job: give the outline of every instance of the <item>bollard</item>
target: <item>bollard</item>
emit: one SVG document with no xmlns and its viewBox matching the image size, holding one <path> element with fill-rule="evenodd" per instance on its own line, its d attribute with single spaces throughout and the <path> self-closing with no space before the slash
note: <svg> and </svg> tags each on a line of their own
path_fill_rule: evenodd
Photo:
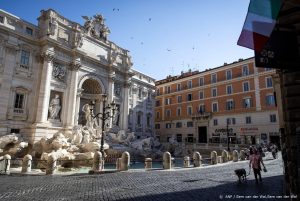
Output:
<svg viewBox="0 0 300 201">
<path fill-rule="evenodd" d="M 229 156 L 228 158 L 228 152 L 225 150 L 223 150 L 222 153 L 222 159 L 223 163 L 229 162 L 228 161 Z"/>
<path fill-rule="evenodd" d="M 232 154 L 232 158 L 233 162 L 238 162 L 238 151 L 236 150 L 234 150 Z"/>
<path fill-rule="evenodd" d="M 6 155 L 5 154 L 3 158 L 5 162 L 5 174 L 10 174 L 10 166 L 11 156 L 7 154 Z"/>
<path fill-rule="evenodd" d="M 123 158 L 117 158 L 116 163 L 116 168 L 119 172 L 121 169 L 121 159 Z"/>
<path fill-rule="evenodd" d="M 145 161 L 145 169 L 152 169 L 152 158 L 146 158 Z"/>
<path fill-rule="evenodd" d="M 246 155 L 244 150 L 241 150 L 240 153 L 240 160 L 245 160 L 246 159 Z"/>
<path fill-rule="evenodd" d="M 184 168 L 188 168 L 190 165 L 190 157 L 189 156 L 185 156 L 184 159 Z"/>
<path fill-rule="evenodd" d="M 171 169 L 172 167 L 171 154 L 169 152 L 165 152 L 163 155 L 163 169 Z"/>
<path fill-rule="evenodd" d="M 27 173 L 31 172 L 32 162 L 32 156 L 28 154 L 24 156 L 22 164 L 22 168 L 21 172 L 23 173 Z"/>
<path fill-rule="evenodd" d="M 217 156 L 217 163 L 223 163 L 223 159 L 222 156 Z"/>
<path fill-rule="evenodd" d="M 194 152 L 193 155 L 193 161 L 194 167 L 200 167 L 202 162 L 201 163 L 202 158 L 199 152 Z"/>
<path fill-rule="evenodd" d="M 217 152 L 216 151 L 212 151 L 211 154 L 211 165 L 217 164 Z"/>
<path fill-rule="evenodd" d="M 121 157 L 121 161 L 120 168 L 121 171 L 127 171 L 129 169 L 130 161 L 130 156 L 129 151 L 128 153 L 127 151 L 123 153 Z"/>
<path fill-rule="evenodd" d="M 103 170 L 102 161 L 103 163 L 102 153 L 98 151 L 96 151 L 94 155 L 93 162 L 93 166 L 92 171 L 95 172 L 99 172 Z"/>
<path fill-rule="evenodd" d="M 56 157 L 54 155 L 50 154 L 48 157 L 46 171 L 46 175 L 51 175 L 55 172 L 56 166 Z"/>
</svg>

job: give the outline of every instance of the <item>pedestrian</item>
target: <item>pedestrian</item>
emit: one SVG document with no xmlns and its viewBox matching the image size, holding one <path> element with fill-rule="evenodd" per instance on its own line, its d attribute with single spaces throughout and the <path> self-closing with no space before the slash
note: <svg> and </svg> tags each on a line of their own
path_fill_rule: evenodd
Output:
<svg viewBox="0 0 300 201">
<path fill-rule="evenodd" d="M 253 150 L 253 154 L 251 155 L 250 156 L 249 168 L 251 168 L 252 167 L 256 182 L 256 184 L 258 184 L 258 180 L 257 176 L 259 177 L 259 181 L 262 182 L 261 173 L 261 165 L 259 164 L 262 164 L 264 168 L 264 172 L 266 169 L 261 156 L 258 152 L 257 149 L 254 148 Z"/>
<path fill-rule="evenodd" d="M 276 159 L 277 157 L 278 148 L 277 147 L 274 143 L 271 147 L 271 150 L 273 158 Z"/>
</svg>

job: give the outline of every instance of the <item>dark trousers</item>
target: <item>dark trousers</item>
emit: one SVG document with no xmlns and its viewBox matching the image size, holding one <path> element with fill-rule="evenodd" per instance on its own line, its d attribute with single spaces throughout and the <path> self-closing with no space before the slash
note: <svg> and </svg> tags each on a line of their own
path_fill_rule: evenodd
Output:
<svg viewBox="0 0 300 201">
<path fill-rule="evenodd" d="M 259 181 L 262 181 L 261 174 L 260 170 L 261 171 L 262 170 L 253 168 L 254 175 L 255 177 L 256 183 L 258 183 L 258 179 L 257 176 L 259 176 Z"/>
</svg>

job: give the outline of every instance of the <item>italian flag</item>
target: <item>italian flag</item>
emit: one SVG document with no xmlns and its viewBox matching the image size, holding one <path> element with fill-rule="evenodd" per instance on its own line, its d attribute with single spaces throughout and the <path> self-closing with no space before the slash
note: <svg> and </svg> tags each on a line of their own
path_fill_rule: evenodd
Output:
<svg viewBox="0 0 300 201">
<path fill-rule="evenodd" d="M 247 16 L 244 23 L 243 29 L 240 35 L 239 39 L 237 43 L 238 45 L 252 49 L 256 51 L 261 51 L 269 38 L 271 34 L 276 23 L 276 20 L 282 4 L 282 0 L 250 0 Z"/>
</svg>

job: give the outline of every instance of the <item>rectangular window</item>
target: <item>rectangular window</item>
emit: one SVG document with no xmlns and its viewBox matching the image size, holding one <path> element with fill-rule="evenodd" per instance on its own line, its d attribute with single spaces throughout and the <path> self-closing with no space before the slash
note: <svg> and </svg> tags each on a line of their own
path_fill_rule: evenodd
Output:
<svg viewBox="0 0 300 201">
<path fill-rule="evenodd" d="M 155 124 L 155 129 L 160 129 L 160 124 Z"/>
<path fill-rule="evenodd" d="M 28 27 L 26 27 L 26 33 L 29 35 L 33 35 L 33 29 L 32 29 Z"/>
<path fill-rule="evenodd" d="M 218 119 L 214 119 L 213 121 L 213 125 L 216 126 L 218 125 Z"/>
<path fill-rule="evenodd" d="M 192 143 L 194 142 L 194 138 L 193 134 L 188 134 L 187 138 L 187 142 Z"/>
<path fill-rule="evenodd" d="M 159 96 L 160 94 L 160 90 L 158 88 L 156 91 L 156 95 Z"/>
<path fill-rule="evenodd" d="M 212 74 L 211 77 L 211 82 L 212 84 L 217 82 L 217 75 L 216 74 Z"/>
<path fill-rule="evenodd" d="M 252 102 L 251 98 L 244 98 L 243 101 L 243 106 L 244 108 L 248 108 L 252 107 Z"/>
<path fill-rule="evenodd" d="M 160 100 L 156 100 L 156 106 L 160 106 Z"/>
<path fill-rule="evenodd" d="M 270 77 L 266 77 L 266 86 L 267 88 L 272 87 L 273 87 L 272 78 Z"/>
<path fill-rule="evenodd" d="M 21 109 L 25 109 L 23 108 L 24 106 L 24 101 L 25 95 L 20 93 L 16 93 L 15 98 L 14 108 Z"/>
<path fill-rule="evenodd" d="M 216 103 L 212 103 L 212 112 L 218 112 L 218 103 L 214 102 Z"/>
<path fill-rule="evenodd" d="M 216 97 L 217 95 L 217 88 L 212 88 L 212 97 Z"/>
<path fill-rule="evenodd" d="M 204 86 L 204 77 L 200 77 L 199 80 L 199 86 Z"/>
<path fill-rule="evenodd" d="M 192 115 L 192 108 L 193 107 L 189 106 L 187 108 L 187 115 Z"/>
<path fill-rule="evenodd" d="M 274 95 L 267 95 L 266 98 L 266 104 L 267 106 L 271 106 L 275 105 L 275 102 Z"/>
<path fill-rule="evenodd" d="M 142 89 L 140 87 L 138 90 L 138 98 L 141 99 L 142 97 Z"/>
<path fill-rule="evenodd" d="M 226 110 L 233 110 L 234 108 L 234 101 L 233 100 L 229 100 L 227 101 L 226 102 Z"/>
<path fill-rule="evenodd" d="M 159 119 L 160 117 L 160 113 L 158 112 L 156 112 L 156 118 Z"/>
<path fill-rule="evenodd" d="M 233 118 L 232 117 L 231 122 L 233 125 L 236 124 L 236 120 L 237 119 Z"/>
<path fill-rule="evenodd" d="M 243 91 L 245 92 L 250 90 L 249 83 L 250 82 L 243 82 Z"/>
<path fill-rule="evenodd" d="M 180 103 L 182 102 L 182 96 L 180 95 L 181 96 L 177 96 L 177 102 Z"/>
<path fill-rule="evenodd" d="M 21 64 L 20 66 L 24 68 L 27 68 L 28 70 L 29 62 L 30 52 L 28 51 L 22 50 L 21 53 L 21 57 L 20 64 Z"/>
<path fill-rule="evenodd" d="M 192 101 L 192 94 L 188 94 L 187 97 L 187 101 Z"/>
<path fill-rule="evenodd" d="M 192 81 L 190 79 L 188 82 L 188 87 L 189 89 L 192 88 Z"/>
<path fill-rule="evenodd" d="M 187 127 L 193 127 L 193 121 L 189 121 L 188 123 L 187 121 Z"/>
<path fill-rule="evenodd" d="M 205 92 L 201 91 L 199 93 L 199 99 L 204 99 L 204 93 Z"/>
<path fill-rule="evenodd" d="M 181 108 L 177 108 L 177 116 L 180 116 L 181 114 Z"/>
<path fill-rule="evenodd" d="M 251 118 L 252 117 L 248 116 L 246 118 L 246 124 L 251 124 Z"/>
<path fill-rule="evenodd" d="M 199 105 L 199 113 L 202 114 L 205 112 L 205 105 L 203 104 L 201 105 Z"/>
<path fill-rule="evenodd" d="M 249 72 L 248 65 L 244 65 L 242 68 L 242 72 L 243 76 L 245 76 L 249 75 Z"/>
<path fill-rule="evenodd" d="M 274 122 L 278 121 L 276 119 L 276 114 L 271 114 L 270 117 L 270 122 L 274 123 Z"/>
<path fill-rule="evenodd" d="M 14 129 L 12 128 L 10 132 L 11 133 L 19 134 L 20 133 L 20 129 Z"/>
<path fill-rule="evenodd" d="M 167 93 L 171 93 L 171 87 L 169 85 L 167 88 Z"/>
<path fill-rule="evenodd" d="M 166 117 L 170 117 L 171 115 L 171 110 L 169 109 L 167 110 L 166 111 Z"/>
<path fill-rule="evenodd" d="M 171 103 L 171 98 L 166 98 L 165 101 L 165 105 L 170 105 Z"/>
<path fill-rule="evenodd" d="M 226 71 L 226 78 L 227 80 L 231 80 L 232 78 L 232 72 L 233 71 L 230 70 Z"/>
<path fill-rule="evenodd" d="M 165 125 L 167 129 L 171 128 L 171 123 L 166 123 L 166 125 Z"/>
<path fill-rule="evenodd" d="M 0 16 L 0 23 L 4 23 L 4 17 L 2 16 Z"/>
<path fill-rule="evenodd" d="M 177 122 L 176 124 L 176 128 L 181 128 L 182 126 L 182 122 Z"/>
<path fill-rule="evenodd" d="M 232 85 L 227 85 L 226 88 L 227 94 L 232 94 Z"/>
<path fill-rule="evenodd" d="M 177 84 L 177 91 L 181 91 L 181 84 Z"/>
<path fill-rule="evenodd" d="M 182 142 L 182 134 L 177 134 L 176 136 L 177 142 Z"/>
</svg>

